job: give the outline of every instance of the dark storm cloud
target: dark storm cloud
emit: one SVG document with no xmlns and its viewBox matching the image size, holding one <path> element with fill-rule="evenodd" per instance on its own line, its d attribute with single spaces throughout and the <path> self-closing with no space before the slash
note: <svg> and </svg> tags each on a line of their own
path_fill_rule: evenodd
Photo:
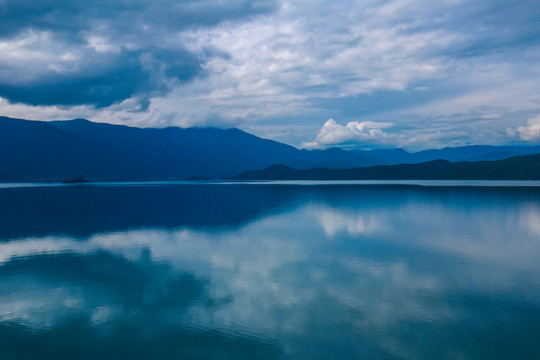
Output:
<svg viewBox="0 0 540 360">
<path fill-rule="evenodd" d="M 30 82 L 17 84 L 0 83 L 0 95 L 11 101 L 35 105 L 67 105 L 90 104 L 100 107 L 105 107 L 128 98 L 138 95 L 149 96 L 165 92 L 168 88 L 162 79 L 175 79 L 179 81 L 188 81 L 201 72 L 200 58 L 185 51 L 180 50 L 174 51 L 158 49 L 149 51 L 123 51 L 112 56 L 105 56 L 91 52 L 88 58 L 83 59 L 78 63 L 79 71 L 71 72 L 65 74 L 52 71 L 41 74 L 35 79 Z"/>
<path fill-rule="evenodd" d="M 101 1 L 97 0 L 85 1 L 58 0 L 54 1 L 7 0 L 0 3 L 0 42 L 10 42 L 14 54 L 23 50 L 35 51 L 38 46 L 46 48 L 47 44 L 24 45 L 26 40 L 43 33 L 53 49 L 41 49 L 41 55 L 52 52 L 34 61 L 31 57 L 22 61 L 9 61 L 9 52 L 0 57 L 0 96 L 10 101 L 32 105 L 73 105 L 88 104 L 102 108 L 135 96 L 144 103 L 152 96 L 165 93 L 174 85 L 191 80 L 202 73 L 202 66 L 210 56 L 224 56 L 207 49 L 198 53 L 189 52 L 176 37 L 181 31 L 196 26 L 211 26 L 226 20 L 234 20 L 275 10 L 276 1 L 168 1 Z M 64 57 L 54 58 L 62 53 Z"/>
<path fill-rule="evenodd" d="M 151 26 L 163 29 L 181 29 L 194 25 L 213 25 L 225 20 L 231 20 L 268 12 L 275 10 L 277 5 L 275 0 L 250 1 L 246 0 L 227 1 L 213 0 L 158 0 L 154 1 L 142 0 L 109 1 L 105 0 L 88 0 L 84 1 L 62 0 L 45 1 L 25 0 L 5 0 L 0 2 L 0 32 L 3 36 L 16 34 L 28 28 L 58 32 L 77 32 L 83 30 L 94 30 L 98 27 L 104 27 L 110 30 L 129 31 L 135 31 L 138 27 Z"/>
</svg>

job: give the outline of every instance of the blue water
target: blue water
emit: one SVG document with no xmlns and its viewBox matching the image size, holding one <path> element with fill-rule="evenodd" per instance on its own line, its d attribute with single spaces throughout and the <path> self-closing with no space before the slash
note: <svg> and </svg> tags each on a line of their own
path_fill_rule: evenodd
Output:
<svg viewBox="0 0 540 360">
<path fill-rule="evenodd" d="M 501 186 L 497 183 L 473 184 L 454 183 L 411 185 L 361 183 L 179 184 L 155 183 L 151 184 L 36 186 L 3 186 L 0 190 L 0 359 L 540 359 L 540 187 Z"/>
</svg>

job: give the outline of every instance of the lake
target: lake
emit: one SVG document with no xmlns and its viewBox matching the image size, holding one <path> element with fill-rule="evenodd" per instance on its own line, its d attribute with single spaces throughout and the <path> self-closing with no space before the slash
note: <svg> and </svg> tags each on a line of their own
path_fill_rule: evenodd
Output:
<svg viewBox="0 0 540 360">
<path fill-rule="evenodd" d="M 346 183 L 332 184 L 294 183 L 166 184 L 94 184 L 51 186 L 4 185 L 0 190 L 0 359 L 536 359 L 540 358 L 540 187 L 505 186 L 495 183 L 414 185 L 408 184 Z"/>
</svg>

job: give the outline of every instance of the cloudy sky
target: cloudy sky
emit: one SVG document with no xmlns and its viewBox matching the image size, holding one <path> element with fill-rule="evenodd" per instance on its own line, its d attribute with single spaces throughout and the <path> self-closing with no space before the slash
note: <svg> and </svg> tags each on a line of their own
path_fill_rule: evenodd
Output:
<svg viewBox="0 0 540 360">
<path fill-rule="evenodd" d="M 337 0 L 333 1 L 247 0 L 86 0 L 0 0 L 0 115 L 43 120 L 78 118 L 146 127 L 183 126 L 237 127 L 260 136 L 307 148 L 321 148 L 338 145 L 348 148 L 374 148 L 403 147 L 410 150 L 471 144 L 540 144 L 540 2 L 508 0 Z"/>
</svg>

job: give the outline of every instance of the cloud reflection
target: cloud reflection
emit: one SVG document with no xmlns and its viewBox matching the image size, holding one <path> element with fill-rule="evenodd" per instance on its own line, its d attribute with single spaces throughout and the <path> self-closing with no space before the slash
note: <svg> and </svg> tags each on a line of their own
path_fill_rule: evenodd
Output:
<svg viewBox="0 0 540 360">
<path fill-rule="evenodd" d="M 145 228 L 94 234 L 83 241 L 75 237 L 45 236 L 0 243 L 0 331 L 23 343 L 44 339 L 61 330 L 80 331 L 91 340 L 101 339 L 108 343 L 127 341 L 144 343 L 155 351 L 174 333 L 182 340 L 164 344 L 182 355 L 182 346 L 192 346 L 189 358 L 201 353 L 206 342 L 193 345 L 193 338 L 208 339 L 209 343 L 233 342 L 240 347 L 214 347 L 216 351 L 240 358 L 261 352 L 270 358 L 399 357 L 403 358 L 452 357 L 458 352 L 460 356 L 472 358 L 490 354 L 489 345 L 496 341 L 499 349 L 512 349 L 517 342 L 530 344 L 539 332 L 532 320 L 540 315 L 539 266 L 536 261 L 540 252 L 534 224 L 539 218 L 537 197 L 504 196 L 497 191 L 441 190 L 352 190 L 345 192 L 328 189 L 309 194 L 299 206 L 268 214 L 236 228 L 223 228 L 213 232 L 187 226 L 176 228 Z M 489 338 L 483 336 L 494 328 L 499 330 Z M 410 346 L 418 341 L 434 345 Z M 475 339 L 475 347 L 463 338 Z"/>
</svg>

